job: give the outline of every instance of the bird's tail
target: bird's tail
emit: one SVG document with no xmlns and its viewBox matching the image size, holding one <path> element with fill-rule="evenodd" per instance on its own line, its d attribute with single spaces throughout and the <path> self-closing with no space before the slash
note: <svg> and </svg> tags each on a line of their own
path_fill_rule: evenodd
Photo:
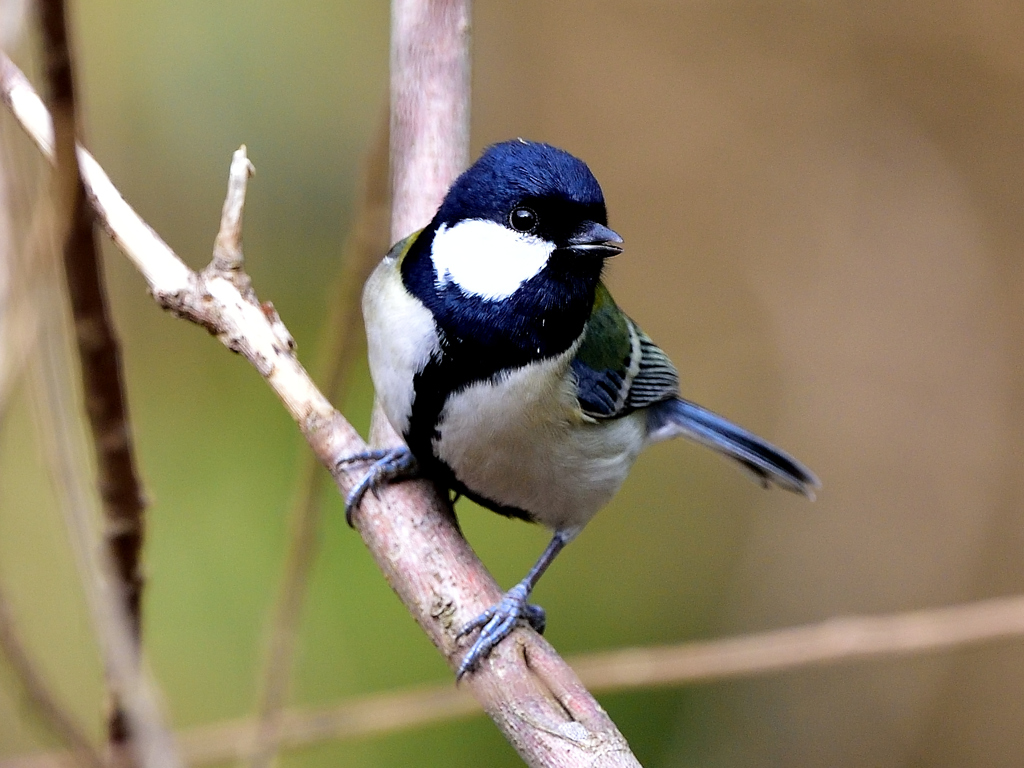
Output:
<svg viewBox="0 0 1024 768">
<path fill-rule="evenodd" d="M 773 483 L 784 489 L 802 494 L 812 499 L 821 483 L 812 472 L 795 459 L 767 442 L 718 415 L 695 404 L 679 398 L 673 398 L 648 407 L 648 440 L 655 442 L 678 436 L 684 436 L 713 449 L 741 463 L 767 488 Z"/>
</svg>

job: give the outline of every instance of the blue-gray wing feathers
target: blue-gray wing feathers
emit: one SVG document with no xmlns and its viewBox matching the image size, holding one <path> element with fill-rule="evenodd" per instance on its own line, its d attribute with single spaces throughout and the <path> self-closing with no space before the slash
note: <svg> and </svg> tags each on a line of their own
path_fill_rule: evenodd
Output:
<svg viewBox="0 0 1024 768">
<path fill-rule="evenodd" d="M 765 487 L 771 484 L 812 497 L 821 483 L 806 467 L 778 448 L 716 414 L 679 397 L 678 373 L 668 357 L 616 305 L 603 285 L 599 285 L 594 308 L 585 330 L 583 340 L 571 366 L 577 382 L 579 404 L 583 413 L 598 421 L 619 418 L 639 409 L 647 409 L 648 440 L 654 442 L 683 435 L 730 457 L 748 469 Z"/>
<path fill-rule="evenodd" d="M 620 417 L 635 410 L 674 396 L 678 393 L 678 374 L 668 357 L 615 304 L 603 283 L 598 288 L 594 308 L 586 327 L 581 345 L 571 365 L 577 381 L 579 406 L 586 415 L 599 420 Z"/>
</svg>

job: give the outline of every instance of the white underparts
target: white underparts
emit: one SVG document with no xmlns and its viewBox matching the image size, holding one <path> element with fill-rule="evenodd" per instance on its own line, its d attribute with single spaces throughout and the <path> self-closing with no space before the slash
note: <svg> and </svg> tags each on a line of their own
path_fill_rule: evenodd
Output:
<svg viewBox="0 0 1024 768">
<path fill-rule="evenodd" d="M 397 258 L 385 258 L 371 275 L 366 284 L 363 297 L 363 311 L 365 322 L 370 370 L 378 398 L 392 426 L 402 435 L 408 428 L 415 393 L 413 383 L 415 375 L 422 370 L 439 349 L 437 335 L 433 317 L 427 308 L 407 291 L 402 282 Z"/>
<path fill-rule="evenodd" d="M 517 232 L 497 222 L 489 220 L 469 219 L 458 223 L 450 228 L 445 224 L 440 226 L 434 236 L 431 255 L 436 273 L 436 284 L 439 289 L 453 283 L 457 285 L 466 293 L 488 300 L 503 300 L 514 294 L 521 285 L 539 273 L 545 266 L 554 248 L 553 244 L 541 238 Z"/>
<path fill-rule="evenodd" d="M 509 370 L 490 380 L 476 382 L 448 397 L 439 419 L 433 443 L 434 454 L 446 464 L 463 485 L 492 502 L 527 512 L 534 520 L 556 530 L 580 529 L 616 493 L 645 442 L 647 416 L 640 410 L 623 417 L 594 423 L 581 414 L 576 395 L 576 382 L 568 363 L 576 353 L 576 344 L 567 353 Z"/>
</svg>

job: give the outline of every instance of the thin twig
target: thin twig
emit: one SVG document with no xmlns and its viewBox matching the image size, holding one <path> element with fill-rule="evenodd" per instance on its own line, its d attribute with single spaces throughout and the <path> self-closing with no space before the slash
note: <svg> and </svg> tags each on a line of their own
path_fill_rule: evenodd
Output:
<svg viewBox="0 0 1024 768">
<path fill-rule="evenodd" d="M 1024 637 L 1024 596 L 1010 596 L 939 608 L 923 609 L 885 615 L 834 618 L 815 624 L 780 629 L 738 637 L 657 648 L 625 649 L 580 658 L 574 664 L 584 681 L 600 690 L 616 690 L 671 685 L 767 674 L 784 670 L 868 659 L 939 651 L 994 641 Z"/>
<path fill-rule="evenodd" d="M 266 768 L 278 751 L 278 735 L 291 677 L 295 644 L 310 572 L 316 556 L 317 540 L 325 490 L 322 471 L 313 454 L 304 452 L 301 458 L 296 498 L 289 515 L 291 531 L 282 584 L 272 615 L 267 655 L 264 667 L 260 700 L 257 710 L 259 721 L 253 753 L 252 768 Z M 388 185 L 388 132 L 386 122 L 377 133 L 364 164 L 361 187 L 352 230 L 343 247 L 344 261 L 330 308 L 321 367 L 325 391 L 337 402 L 342 402 L 356 352 L 361 347 L 359 291 L 370 271 L 387 249 Z"/>
<path fill-rule="evenodd" d="M 590 690 L 604 693 L 711 682 L 719 680 L 763 676 L 789 670 L 960 649 L 993 642 L 1024 639 L 1024 594 L 957 605 L 883 615 L 835 618 L 818 623 L 710 641 L 653 648 L 634 648 L 574 657 L 568 660 Z M 435 686 L 363 697 L 313 711 L 296 710 L 283 713 L 280 737 L 283 744 L 298 750 L 324 741 L 352 739 L 472 716 L 482 711 L 471 697 L 445 683 Z M 253 719 L 202 726 L 180 734 L 182 752 L 191 765 L 211 764 L 246 758 L 250 754 L 247 736 L 256 727 Z M 53 768 L 59 753 L 43 753 L 0 761 L 0 768 Z"/>
<path fill-rule="evenodd" d="M 105 768 L 105 762 L 78 723 L 59 701 L 51 687 L 43 677 L 37 665 L 22 640 L 5 593 L 0 589 L 0 652 L 15 674 L 27 700 L 48 730 L 69 748 L 69 753 L 62 755 L 61 763 L 67 756 L 84 768 Z"/>
<path fill-rule="evenodd" d="M 24 215 L 31 220 L 23 227 L 27 232 L 21 244 L 15 245 L 13 203 L 9 191 L 7 170 L 4 164 L 8 157 L 7 142 L 3 142 L 3 156 L 0 160 L 0 280 L 0 424 L 2 424 L 12 390 L 21 379 L 29 358 L 38 342 L 39 324 L 38 296 L 47 281 L 51 281 L 54 259 L 43 256 L 53 250 L 47 246 L 52 239 L 54 214 L 47 190 L 41 190 L 36 200 L 25 208 Z"/>
<path fill-rule="evenodd" d="M 76 137 L 79 133 L 73 66 L 63 0 L 39 0 L 38 7 L 52 112 L 54 116 L 56 160 L 55 166 L 56 194 L 62 235 L 63 262 L 77 345 L 85 409 L 89 420 L 97 468 L 97 482 L 104 513 L 104 540 L 115 581 L 115 593 L 124 601 L 133 641 L 138 646 L 141 634 L 141 609 L 143 578 L 140 564 L 143 539 L 145 503 L 135 464 L 118 344 L 106 300 L 93 225 L 93 213 L 83 188 L 76 151 Z M 112 688 L 108 726 L 109 741 L 113 744 L 125 744 L 129 737 L 126 715 L 117 690 Z"/>
<path fill-rule="evenodd" d="M 64 515 L 91 621 L 102 651 L 108 678 L 121 697 L 131 736 L 131 752 L 121 748 L 113 752 L 118 761 L 138 760 L 146 768 L 180 768 L 169 729 L 164 724 L 154 687 L 143 669 L 123 600 L 114 590 L 113 567 L 108 561 L 106 549 L 100 546 L 94 523 L 97 518 L 91 484 L 81 471 L 86 465 L 82 436 L 73 406 L 75 395 L 65 334 L 63 309 L 59 292 L 55 287 L 42 301 L 40 343 L 31 364 L 38 383 L 31 389 L 60 509 Z"/>
<path fill-rule="evenodd" d="M 19 260 L 34 265 L 42 261 L 37 255 L 40 250 L 35 237 L 30 236 L 27 243 L 31 251 L 24 260 L 16 258 L 11 227 L 5 156 L 0 158 L 0 430 L 5 423 L 10 401 L 9 396 L 16 382 L 20 381 L 25 365 L 37 344 L 38 330 L 37 306 L 32 300 L 37 290 L 21 272 L 41 270 L 19 270 Z M 4 589 L 0 586 L 0 651 L 13 673 L 24 699 L 47 730 L 69 747 L 72 759 L 84 768 L 103 768 L 103 760 L 77 721 L 62 704 L 23 641 L 15 616 Z M 33 215 L 33 225 L 47 217 Z M 45 203 L 37 207 L 37 212 L 50 207 Z M 36 228 L 31 225 L 30 231 L 34 236 Z"/>
<path fill-rule="evenodd" d="M 80 148 L 79 158 L 87 188 L 99 219 L 144 276 L 156 301 L 167 310 L 202 326 L 251 363 L 279 397 L 322 464 L 330 469 L 343 496 L 354 486 L 353 477 L 338 467 L 340 459 L 367 447 L 349 423 L 327 401 L 298 362 L 291 340 L 272 306 L 258 302 L 251 290 L 240 291 L 232 275 L 211 267 L 194 274 L 126 204 L 93 158 Z M 500 589 L 452 524 L 449 508 L 421 482 L 390 486 L 378 498 L 365 498 L 358 517 L 361 534 L 387 580 L 454 670 L 461 658 L 464 646 L 456 637 L 456 629 L 500 598 Z M 516 631 L 468 681 L 468 686 L 516 749 L 533 765 L 569 764 L 583 766 L 637 765 L 626 743 L 608 717 L 547 642 L 532 632 Z M 0 59 L 0 95 L 43 149 L 52 144 L 48 117 L 29 87 L 10 62 Z M 468 32 L 465 16 L 452 16 L 443 37 L 450 39 L 453 32 L 463 46 Z"/>
<path fill-rule="evenodd" d="M 343 249 L 344 259 L 327 322 L 327 338 L 318 368 L 325 392 L 336 402 L 344 402 L 351 371 L 358 351 L 363 347 L 362 318 L 360 297 L 363 286 L 371 271 L 379 262 L 391 243 L 389 228 L 390 219 L 389 136 L 388 115 L 384 113 L 364 163 L 352 230 L 346 238 Z"/>
<path fill-rule="evenodd" d="M 318 544 L 317 537 L 322 510 L 322 468 L 311 453 L 306 453 L 300 460 L 298 495 L 289 515 L 291 529 L 287 556 L 281 586 L 272 614 L 267 652 L 262 676 L 260 696 L 253 736 L 251 768 L 265 768 L 271 764 L 279 749 L 283 710 L 286 704 L 301 613 Z"/>
</svg>

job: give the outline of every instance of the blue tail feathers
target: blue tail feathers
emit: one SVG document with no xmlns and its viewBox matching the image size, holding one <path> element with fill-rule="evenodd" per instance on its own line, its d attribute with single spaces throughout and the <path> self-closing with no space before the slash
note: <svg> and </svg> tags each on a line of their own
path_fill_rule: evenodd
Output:
<svg viewBox="0 0 1024 768">
<path fill-rule="evenodd" d="M 649 439 L 654 442 L 678 436 L 684 436 L 713 449 L 739 462 L 754 474 L 766 488 L 774 484 L 787 490 L 802 494 L 812 499 L 821 483 L 812 472 L 795 459 L 767 442 L 716 414 L 686 400 L 673 398 L 648 407 L 648 421 Z"/>
</svg>

